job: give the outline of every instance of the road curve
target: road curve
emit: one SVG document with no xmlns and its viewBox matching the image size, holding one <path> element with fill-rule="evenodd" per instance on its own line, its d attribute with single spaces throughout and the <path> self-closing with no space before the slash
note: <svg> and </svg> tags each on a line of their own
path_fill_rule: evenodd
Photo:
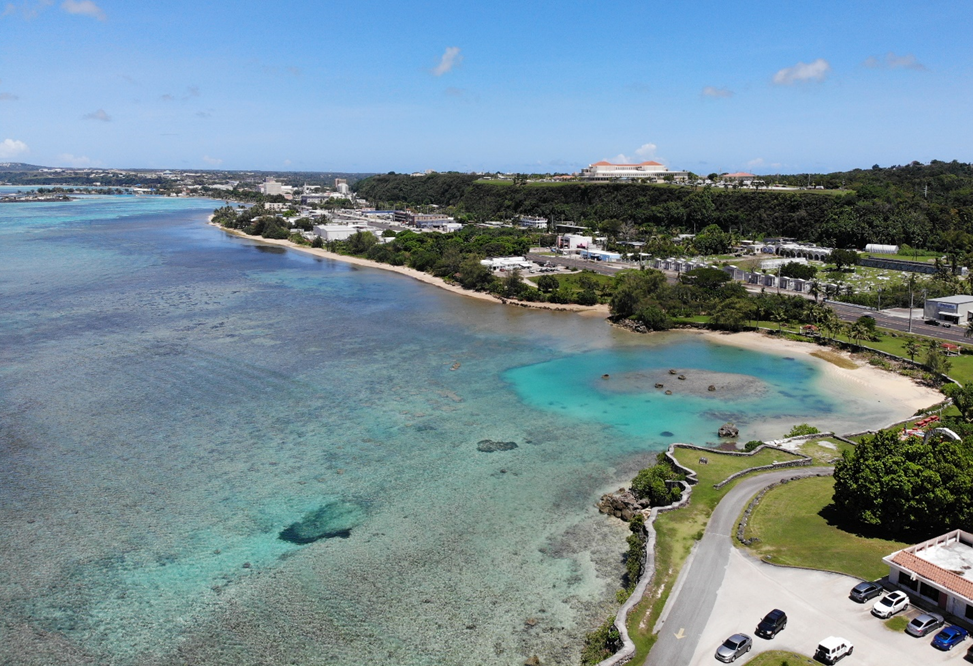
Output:
<svg viewBox="0 0 973 666">
<path fill-rule="evenodd" d="M 672 603 L 670 612 L 659 634 L 659 638 L 644 663 L 648 666 L 687 666 L 695 653 L 699 640 L 707 623 L 723 581 L 732 546 L 731 539 L 737 518 L 751 498 L 762 489 L 784 479 L 802 476 L 810 476 L 830 471 L 824 467 L 790 468 L 745 478 L 726 494 L 714 510 L 685 577 L 685 581 L 676 599 Z"/>
</svg>

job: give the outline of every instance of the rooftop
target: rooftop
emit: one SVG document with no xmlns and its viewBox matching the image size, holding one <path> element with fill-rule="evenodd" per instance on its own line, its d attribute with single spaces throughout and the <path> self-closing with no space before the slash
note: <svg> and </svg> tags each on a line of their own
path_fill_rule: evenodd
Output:
<svg viewBox="0 0 973 666">
<path fill-rule="evenodd" d="M 884 559 L 966 599 L 973 600 L 973 534 L 958 530 L 897 552 Z"/>
<path fill-rule="evenodd" d="M 932 302 L 943 303 L 948 303 L 963 304 L 973 302 L 973 296 L 969 295 L 953 295 L 955 296 L 942 297 L 928 300 Z"/>
</svg>

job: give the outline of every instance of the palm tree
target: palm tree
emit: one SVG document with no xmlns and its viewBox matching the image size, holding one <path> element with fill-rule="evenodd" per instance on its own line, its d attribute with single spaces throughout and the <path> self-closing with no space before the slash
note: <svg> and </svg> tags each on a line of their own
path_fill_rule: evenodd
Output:
<svg viewBox="0 0 973 666">
<path fill-rule="evenodd" d="M 814 297 L 816 303 L 818 303 L 819 297 L 821 293 L 820 284 L 819 280 L 813 279 L 810 283 L 809 294 Z"/>
<path fill-rule="evenodd" d="M 909 355 L 911 361 L 914 363 L 915 356 L 921 351 L 921 345 L 918 339 L 914 338 L 911 338 L 905 343 L 904 348 L 905 352 Z M 967 337 L 970 337 L 969 328 L 967 332 Z"/>
<path fill-rule="evenodd" d="M 870 337 L 870 331 L 862 321 L 857 321 L 851 325 L 848 331 L 849 336 L 860 348 L 863 340 Z"/>
<path fill-rule="evenodd" d="M 782 308 L 778 308 L 780 309 L 776 309 L 770 313 L 770 320 L 778 324 L 778 332 L 780 333 L 782 329 L 782 324 L 787 322 L 788 320 L 786 313 Z"/>
</svg>

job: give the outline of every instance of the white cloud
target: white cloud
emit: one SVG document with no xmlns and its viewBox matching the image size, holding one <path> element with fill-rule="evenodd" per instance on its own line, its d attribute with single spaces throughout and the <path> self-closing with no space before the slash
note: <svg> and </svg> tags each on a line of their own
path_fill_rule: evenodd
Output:
<svg viewBox="0 0 973 666">
<path fill-rule="evenodd" d="M 86 114 L 81 118 L 89 120 L 95 120 L 103 122 L 111 122 L 112 117 L 106 113 L 103 109 L 99 108 L 100 109 L 88 114 Z"/>
<path fill-rule="evenodd" d="M 920 71 L 927 71 L 928 68 L 917 60 L 913 54 L 907 54 L 903 56 L 897 56 L 894 52 L 889 52 L 883 57 L 870 57 L 863 63 L 866 67 L 878 69 L 910 69 Z"/>
<path fill-rule="evenodd" d="M 751 169 L 760 167 L 765 166 L 765 160 L 762 158 L 756 158 L 746 162 L 746 166 Z"/>
<path fill-rule="evenodd" d="M 8 92 L 0 92 L 0 101 L 15 101 L 19 99 L 18 96 Z"/>
<path fill-rule="evenodd" d="M 626 164 L 639 163 L 645 161 L 663 161 L 656 156 L 657 145 L 653 143 L 645 143 L 634 151 L 632 155 L 619 154 L 612 158 L 609 158 L 607 161 L 618 164 L 619 163 Z"/>
<path fill-rule="evenodd" d="M 717 98 L 728 98 L 733 96 L 734 92 L 724 87 L 718 88 L 711 86 L 707 86 L 702 89 L 702 95 L 706 97 Z"/>
<path fill-rule="evenodd" d="M 214 158 L 207 155 L 203 155 L 202 160 L 207 164 L 213 166 L 217 166 L 222 164 L 223 160 L 219 158 Z"/>
<path fill-rule="evenodd" d="M 7 2 L 0 14 L 0 18 L 8 16 L 19 15 L 26 20 L 33 19 L 44 9 L 53 3 L 53 0 L 27 0 L 19 5 L 12 2 Z"/>
<path fill-rule="evenodd" d="M 83 167 L 92 165 L 92 161 L 86 156 L 78 156 L 68 153 L 62 153 L 57 156 L 56 160 L 58 164 L 73 167 Z"/>
<path fill-rule="evenodd" d="M 1 142 L 0 143 L 0 159 L 8 159 L 20 156 L 30 151 L 27 144 L 22 141 L 8 138 Z"/>
<path fill-rule="evenodd" d="M 810 63 L 799 62 L 794 66 L 781 69 L 773 76 L 773 83 L 777 85 L 789 85 L 802 82 L 811 81 L 823 81 L 827 75 L 832 70 L 830 64 L 822 58 L 819 58 Z"/>
<path fill-rule="evenodd" d="M 91 0 L 64 0 L 60 7 L 69 14 L 88 16 L 102 21 L 106 20 L 106 16 L 100 7 L 96 3 Z"/>
<path fill-rule="evenodd" d="M 432 73 L 436 76 L 440 76 L 451 71 L 456 66 L 460 64 L 462 60 L 460 53 L 461 49 L 458 47 L 447 47 L 438 65 L 432 69 Z"/>
</svg>

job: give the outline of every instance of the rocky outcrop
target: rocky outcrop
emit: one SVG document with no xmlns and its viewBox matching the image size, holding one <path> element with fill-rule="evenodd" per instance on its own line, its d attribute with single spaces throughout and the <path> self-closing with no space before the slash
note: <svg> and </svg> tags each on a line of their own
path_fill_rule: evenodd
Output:
<svg viewBox="0 0 973 666">
<path fill-rule="evenodd" d="M 512 450 L 518 448 L 518 445 L 514 442 L 510 442 L 496 441 L 488 439 L 484 439 L 477 443 L 477 449 L 478 451 L 490 453 L 491 452 Z"/>
<path fill-rule="evenodd" d="M 630 490 L 622 489 L 617 492 L 603 495 L 598 504 L 599 511 L 606 514 L 611 515 L 626 521 L 630 521 L 638 513 L 644 509 L 649 508 L 649 504 L 648 500 L 641 500 L 635 497 Z"/>
<path fill-rule="evenodd" d="M 728 422 L 721 426 L 718 431 L 718 436 L 722 438 L 724 437 L 729 438 L 736 438 L 739 434 L 739 430 L 733 424 Z"/>
</svg>

